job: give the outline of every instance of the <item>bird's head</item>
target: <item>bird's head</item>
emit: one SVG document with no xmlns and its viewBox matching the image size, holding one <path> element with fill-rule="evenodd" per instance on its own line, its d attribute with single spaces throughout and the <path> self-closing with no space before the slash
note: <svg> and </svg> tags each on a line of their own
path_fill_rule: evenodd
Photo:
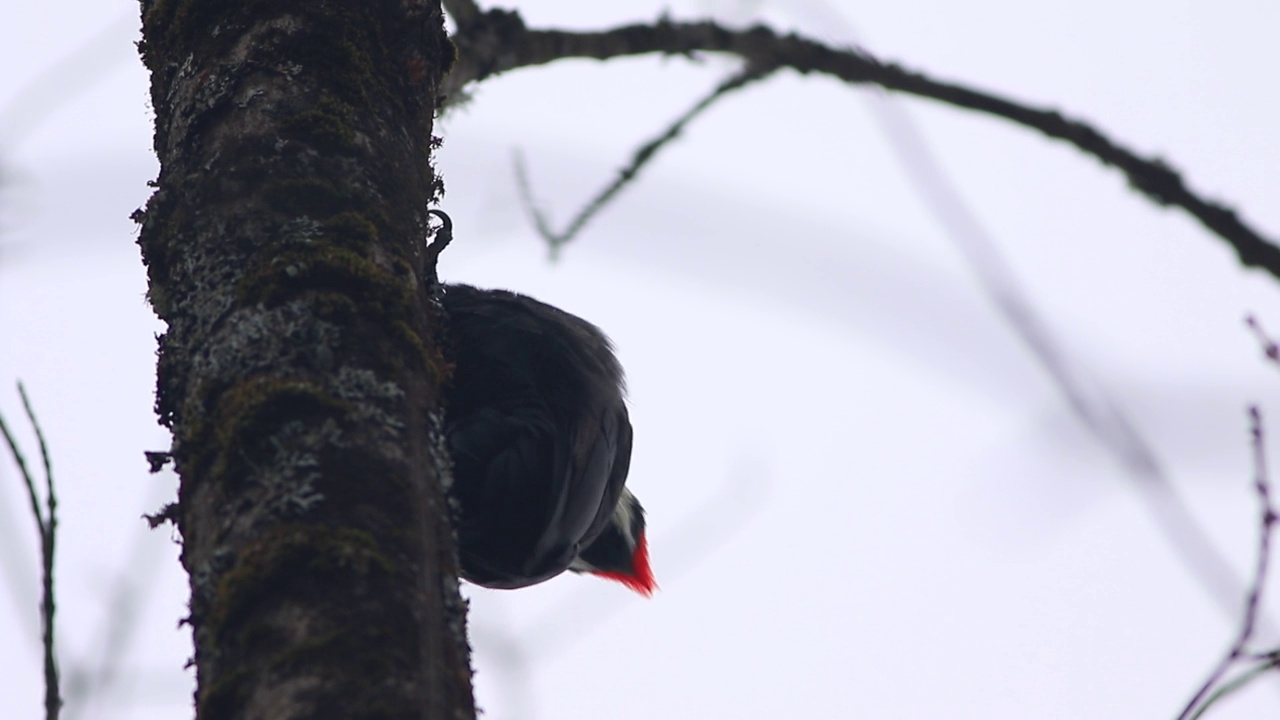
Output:
<svg viewBox="0 0 1280 720">
<path fill-rule="evenodd" d="M 649 597 L 658 587 L 652 574 L 645 532 L 644 510 L 630 490 L 624 489 L 612 516 L 605 528 L 591 544 L 581 551 L 569 568 L 574 572 L 591 574 L 621 583 L 637 593 Z"/>
</svg>

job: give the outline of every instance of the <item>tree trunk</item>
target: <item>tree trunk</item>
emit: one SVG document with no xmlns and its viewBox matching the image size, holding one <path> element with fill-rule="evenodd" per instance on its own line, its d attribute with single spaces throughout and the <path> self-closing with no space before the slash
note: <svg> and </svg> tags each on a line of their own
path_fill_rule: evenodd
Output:
<svg viewBox="0 0 1280 720">
<path fill-rule="evenodd" d="M 437 344 L 440 324 L 420 280 L 428 205 L 442 190 L 431 164 L 437 86 L 453 60 L 438 1 L 342 0 L 255 3 L 206 0 L 142 0 L 143 58 L 151 73 L 160 173 L 155 193 L 138 217 L 151 304 L 169 328 L 159 341 L 157 413 L 173 434 L 172 452 L 181 481 L 178 506 L 169 512 L 182 533 L 197 670 L 198 718 L 474 718 L 463 604 L 458 593 L 456 549 L 442 482 L 449 470 L 441 432 L 439 384 L 448 371 Z"/>
</svg>

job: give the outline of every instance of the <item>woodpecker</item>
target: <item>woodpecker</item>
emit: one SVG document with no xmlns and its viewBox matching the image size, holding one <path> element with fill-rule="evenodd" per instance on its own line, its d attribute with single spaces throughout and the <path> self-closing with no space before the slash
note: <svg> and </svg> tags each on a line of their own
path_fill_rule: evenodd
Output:
<svg viewBox="0 0 1280 720">
<path fill-rule="evenodd" d="M 624 399 L 624 375 L 609 340 L 597 327 L 578 317 L 521 294 L 444 283 L 441 295 L 454 365 L 452 382 L 445 390 L 445 432 L 454 467 L 453 493 L 459 504 L 458 533 L 462 576 L 471 582 L 491 588 L 517 588 L 537 584 L 569 570 L 614 580 L 647 597 L 657 588 L 650 570 L 643 507 L 625 487 L 632 447 L 632 429 Z"/>
</svg>

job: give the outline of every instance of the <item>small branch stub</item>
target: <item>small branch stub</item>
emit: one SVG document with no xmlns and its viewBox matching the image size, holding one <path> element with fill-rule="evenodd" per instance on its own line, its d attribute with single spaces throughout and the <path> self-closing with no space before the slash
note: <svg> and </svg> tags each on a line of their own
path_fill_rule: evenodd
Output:
<svg viewBox="0 0 1280 720">
<path fill-rule="evenodd" d="M 442 225 L 435 233 L 435 238 L 427 247 L 423 254 L 423 262 L 420 274 L 426 286 L 431 289 L 439 285 L 437 265 L 440 254 L 453 240 L 452 219 L 443 211 L 436 209 L 432 209 L 427 212 L 440 218 Z"/>
</svg>

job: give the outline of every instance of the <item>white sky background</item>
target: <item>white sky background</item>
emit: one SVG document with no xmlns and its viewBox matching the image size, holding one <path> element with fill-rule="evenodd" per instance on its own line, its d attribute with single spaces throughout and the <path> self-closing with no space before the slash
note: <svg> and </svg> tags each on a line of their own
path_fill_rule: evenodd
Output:
<svg viewBox="0 0 1280 720">
<path fill-rule="evenodd" d="M 510 152 L 523 149 L 538 197 L 562 223 L 646 141 L 732 70 L 729 62 L 651 59 L 566 63 L 514 73 L 480 86 L 473 103 L 438 123 L 446 143 L 438 158 L 458 239 L 441 260 L 445 279 L 521 290 L 589 318 L 613 336 L 629 374 L 636 445 L 630 484 L 647 506 L 660 593 L 648 602 L 595 579 L 564 577 L 518 593 L 469 588 L 478 700 L 489 719 L 770 717 L 1172 718 L 1225 649 L 1239 624 L 1169 548 L 1130 477 L 1074 417 L 1059 390 L 999 314 L 897 163 L 864 91 L 788 72 L 722 100 L 551 264 L 516 200 Z M 136 4 L 78 0 L 10 7 L 0 37 L 0 411 L 29 438 L 12 381 L 25 380 L 53 449 L 61 512 L 58 578 L 62 666 L 67 679 L 105 665 L 114 679 L 92 702 L 67 708 L 74 718 L 176 718 L 190 713 L 189 632 L 177 628 L 187 591 L 168 530 L 147 532 L 139 517 L 174 496 L 174 475 L 148 476 L 142 452 L 168 446 L 152 414 L 155 332 L 129 212 L 145 202 L 154 173 L 146 74 L 134 54 Z M 1272 422 L 1271 449 L 1280 451 L 1280 392 L 1241 318 L 1251 311 L 1280 334 L 1280 284 L 1239 267 L 1227 246 L 1180 212 L 1156 210 L 1093 160 L 1015 126 L 921 101 L 901 101 L 1057 336 L 1132 419 L 1204 529 L 1244 578 L 1254 563 L 1257 521 L 1244 407 L 1258 401 Z M 711 14 L 734 24 L 758 18 L 838 44 L 859 41 L 882 58 L 1088 119 L 1141 153 L 1164 155 L 1200 193 L 1227 201 L 1270 238 L 1280 237 L 1280 104 L 1276 97 L 1278 6 L 1259 2 L 1012 2 L 639 2 L 529 2 L 520 7 L 530 25 L 584 28 Z M 35 534 L 18 477 L 3 461 L 0 483 L 0 715 L 37 718 L 42 695 L 37 637 Z M 1280 684 L 1271 681 L 1221 706 L 1212 718 L 1253 718 L 1280 708 Z"/>
</svg>

